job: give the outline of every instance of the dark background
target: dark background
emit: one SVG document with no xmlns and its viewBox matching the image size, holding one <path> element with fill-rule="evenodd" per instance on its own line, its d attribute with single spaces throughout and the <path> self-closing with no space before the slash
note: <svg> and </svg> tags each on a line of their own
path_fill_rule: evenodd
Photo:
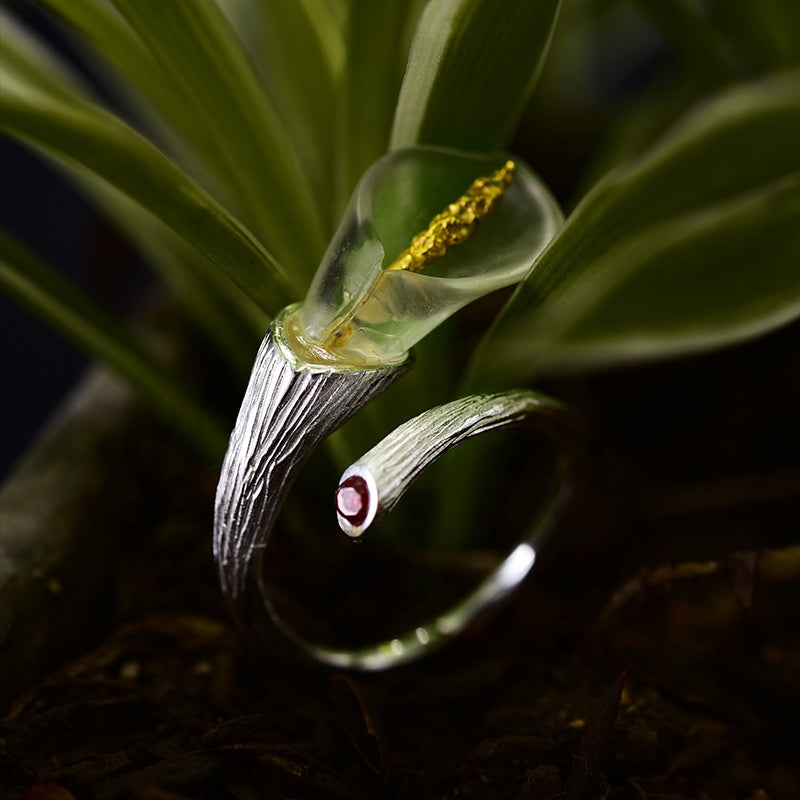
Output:
<svg viewBox="0 0 800 800">
<path fill-rule="evenodd" d="M 0 225 L 60 272 L 80 285 L 103 304 L 123 313 L 133 306 L 147 282 L 146 270 L 116 232 L 105 223 L 44 158 L 4 137 L 0 139 L 0 173 L 3 177 L 0 195 Z M 2 433 L 0 437 L 0 481 L 7 475 L 31 441 L 87 367 L 89 360 L 82 352 L 14 300 L 0 290 L 0 351 L 2 355 Z M 26 1 L 11 4 L 14 15 L 45 38 L 102 97 L 109 98 L 77 57 L 63 33 L 52 25 L 35 6 Z"/>
<path fill-rule="evenodd" d="M 3 433 L 0 445 L 0 475 L 5 476 L 36 432 L 86 366 L 88 359 L 73 346 L 7 295 L 0 293 L 0 337 L 2 341 L 3 384 L 2 399 Z M 2 195 L 2 222 L 4 227 L 52 264 L 56 264 L 71 278 L 85 285 L 89 275 L 87 245 L 91 240 L 90 229 L 96 224 L 89 208 L 39 160 L 5 139 L 0 146 L 0 164 L 5 186 Z"/>
</svg>

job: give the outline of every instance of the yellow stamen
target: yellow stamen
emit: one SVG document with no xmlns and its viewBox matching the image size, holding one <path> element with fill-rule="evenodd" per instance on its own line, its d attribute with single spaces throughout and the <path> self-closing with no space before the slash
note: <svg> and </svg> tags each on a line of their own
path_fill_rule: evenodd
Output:
<svg viewBox="0 0 800 800">
<path fill-rule="evenodd" d="M 385 279 L 385 271 L 404 270 L 419 273 L 429 264 L 445 255 L 448 248 L 462 243 L 470 237 L 480 221 L 486 218 L 497 205 L 514 179 L 517 169 L 515 163 L 510 160 L 489 176 L 476 179 L 462 196 L 433 218 L 426 229 L 414 236 L 409 247 L 398 255 L 392 263 L 382 271 L 370 291 L 363 295 L 349 311 L 344 319 L 338 320 L 334 328 L 328 332 L 324 339 L 323 347 L 332 350 L 347 341 L 352 332 L 352 321 Z"/>
<path fill-rule="evenodd" d="M 433 261 L 443 257 L 449 247 L 461 244 L 469 238 L 479 222 L 491 213 L 513 181 L 517 166 L 510 160 L 489 176 L 476 179 L 465 194 L 433 218 L 426 229 L 414 236 L 409 247 L 398 255 L 387 270 L 405 270 L 413 272 L 420 272 Z"/>
</svg>

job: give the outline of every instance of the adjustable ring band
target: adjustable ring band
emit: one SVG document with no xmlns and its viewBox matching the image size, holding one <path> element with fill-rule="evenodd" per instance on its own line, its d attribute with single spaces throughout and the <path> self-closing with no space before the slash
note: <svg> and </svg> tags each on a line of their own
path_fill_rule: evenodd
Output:
<svg viewBox="0 0 800 800">
<path fill-rule="evenodd" d="M 496 394 L 472 395 L 429 410 L 402 424 L 343 473 L 337 492 L 337 515 L 341 528 L 350 536 L 361 537 L 372 523 L 392 510 L 405 492 L 427 467 L 449 450 L 469 439 L 484 433 L 511 428 L 528 428 L 545 433 L 557 447 L 554 473 L 547 493 L 537 513 L 519 542 L 505 559 L 467 596 L 449 610 L 403 635 L 368 647 L 346 652 L 315 647 L 314 657 L 329 664 L 361 670 L 382 670 L 413 660 L 432 651 L 502 603 L 526 577 L 534 565 L 538 550 L 554 527 L 572 495 L 571 464 L 580 436 L 580 423 L 565 405 L 528 389 Z"/>
<path fill-rule="evenodd" d="M 411 484 L 435 461 L 450 449 L 478 435 L 492 431 L 518 427 L 538 430 L 558 440 L 563 451 L 566 438 L 574 439 L 578 429 L 577 420 L 567 407 L 553 399 L 530 390 L 513 390 L 502 393 L 471 395 L 426 411 L 401 425 L 343 473 L 337 492 L 337 518 L 343 531 L 353 537 L 360 537 L 373 522 L 391 511 Z M 344 501 L 349 495 L 351 508 L 343 508 Z"/>
<path fill-rule="evenodd" d="M 570 465 L 580 427 L 565 405 L 528 390 L 467 397 L 430 410 L 400 426 L 344 473 L 336 494 L 337 515 L 342 529 L 351 536 L 359 536 L 380 516 L 390 511 L 413 481 L 443 453 L 470 438 L 489 431 L 515 427 L 532 428 L 546 433 L 557 447 L 556 465 L 550 489 L 536 517 L 511 553 L 470 594 L 450 610 L 400 636 L 358 649 L 336 649 L 303 639 L 276 611 L 262 576 L 263 561 L 274 521 L 299 469 L 324 438 L 406 370 L 408 365 L 362 370 L 335 370 L 301 364 L 282 340 L 280 317 L 262 343 L 222 469 L 215 509 L 214 547 L 222 588 L 248 626 L 256 629 L 269 650 L 290 646 L 317 661 L 334 667 L 370 671 L 386 669 L 418 658 L 453 637 L 505 599 L 531 571 L 544 537 L 551 531 L 571 495 Z"/>
</svg>

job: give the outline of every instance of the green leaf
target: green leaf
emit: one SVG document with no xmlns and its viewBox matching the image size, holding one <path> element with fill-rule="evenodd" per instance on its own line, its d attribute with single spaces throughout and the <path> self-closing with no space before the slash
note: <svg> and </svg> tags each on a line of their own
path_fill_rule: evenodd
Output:
<svg viewBox="0 0 800 800">
<path fill-rule="evenodd" d="M 75 184 L 97 208 L 102 210 L 145 256 L 190 315 L 209 335 L 214 345 L 225 353 L 227 362 L 237 367 L 246 377 L 251 364 L 243 362 L 251 356 L 252 343 L 261 337 L 266 326 L 265 314 L 257 309 L 242 291 L 209 261 L 153 216 L 108 184 L 79 166 L 69 167 L 65 163 L 54 162 L 53 167 L 62 171 L 67 179 Z M 32 39 L 11 19 L 0 13 L 6 31 L 13 31 L 11 35 L 0 40 L 0 54 L 10 73 L 24 76 L 24 80 L 71 103 L 77 98 L 87 100 L 86 91 L 63 64 L 55 56 Z"/>
<path fill-rule="evenodd" d="M 601 364 L 611 351 L 616 359 L 664 356 L 749 338 L 800 317 L 800 171 L 763 188 L 699 212 L 672 219 L 607 254 L 599 266 L 595 297 L 602 297 L 563 337 L 556 352 L 547 355 L 551 363 L 567 367 L 573 347 L 577 352 L 579 366 L 585 366 L 595 353 Z M 576 296 L 561 302 L 581 302 Z"/>
<path fill-rule="evenodd" d="M 0 7 L 0 63 L 3 71 L 15 76 L 30 86 L 63 99 L 71 99 L 81 88 L 81 82 L 75 73 L 36 39 L 31 35 Z M 0 92 L 4 88 L 0 81 Z"/>
<path fill-rule="evenodd" d="M 337 212 L 341 213 L 357 181 L 370 165 L 388 151 L 395 108 L 408 58 L 410 42 L 421 8 L 421 0 L 383 0 L 379 3 L 369 0 L 350 0 L 345 28 L 345 58 L 338 101 L 337 160 L 338 173 L 337 194 Z"/>
<path fill-rule="evenodd" d="M 133 85 L 141 89 L 161 106 L 168 107 L 169 99 L 164 81 L 158 79 L 158 67 L 140 41 L 114 8 L 102 0 L 82 0 L 75 2 L 68 0 L 40 0 L 43 4 L 78 33 L 84 42 L 90 44 L 107 60 L 118 67 L 123 74 L 127 75 Z"/>
<path fill-rule="evenodd" d="M 329 65 L 332 75 L 339 77 L 345 56 L 345 49 L 343 32 L 348 8 L 349 0 L 297 0 L 298 4 L 302 6 L 307 17 L 313 26 L 321 43 L 326 60 Z"/>
<path fill-rule="evenodd" d="M 641 236 L 627 238 L 594 262 L 592 282 L 573 281 L 543 304 L 535 324 L 504 333 L 494 352 L 493 372 L 530 377 L 529 370 L 553 372 L 570 371 L 628 361 L 658 358 L 724 345 L 765 333 L 800 316 L 800 171 L 788 178 L 726 202 L 676 217 L 646 230 Z M 538 342 L 531 344 L 531 330 L 538 331 Z"/>
<path fill-rule="evenodd" d="M 477 151 L 492 151 L 504 146 L 514 131 L 543 63 L 559 11 L 560 0 L 507 0 L 501 3 L 496 0 L 431 0 L 426 7 L 418 25 L 397 107 L 392 135 L 392 149 L 418 144 L 437 144 Z"/>
<path fill-rule="evenodd" d="M 73 177 L 79 183 L 138 249 L 217 352 L 223 357 L 223 362 L 244 385 L 249 375 L 257 346 L 269 324 L 269 316 L 257 308 L 238 287 L 186 242 L 133 202 L 100 181 L 94 181 L 79 173 Z"/>
<path fill-rule="evenodd" d="M 0 124 L 8 132 L 72 166 L 82 167 L 132 199 L 193 246 L 233 280 L 264 311 L 272 313 L 293 296 L 287 276 L 255 237 L 160 151 L 114 116 L 76 97 L 68 100 L 39 91 L 9 70 L 5 70 L 0 105 L 3 113 Z"/>
<path fill-rule="evenodd" d="M 169 87 L 173 103 L 180 104 L 202 134 L 200 144 L 209 148 L 205 155 L 207 163 L 228 175 L 236 187 L 236 210 L 238 215 L 294 274 L 311 276 L 327 243 L 320 209 L 321 199 L 313 196 L 310 179 L 276 111 L 271 104 L 240 43 L 221 11 L 212 0 L 175 0 L 166 4 L 160 0 L 114 0 L 114 4 L 147 47 L 160 69 L 162 81 Z"/>
<path fill-rule="evenodd" d="M 800 71 L 773 75 L 769 80 L 728 91 L 681 122 L 641 160 L 608 175 L 581 202 L 515 294 L 484 343 L 472 371 L 478 380 L 526 381 L 539 373 L 616 363 L 634 358 L 665 356 L 718 345 L 766 331 L 797 316 L 800 303 L 800 250 L 797 198 L 800 161 Z"/>
<path fill-rule="evenodd" d="M 212 145 L 184 102 L 178 101 L 150 53 L 122 17 L 107 0 L 40 0 L 44 5 L 77 34 L 84 55 L 93 61 L 93 75 L 108 88 L 109 92 L 135 111 L 137 121 L 141 121 L 155 141 L 170 148 L 174 159 L 207 189 L 233 196 L 235 192 L 227 174 L 214 174 L 201 160 L 212 151 Z M 32 63 L 41 65 L 41 59 L 31 59 Z"/>
<path fill-rule="evenodd" d="M 287 132 L 308 179 L 328 233 L 332 228 L 333 177 L 335 160 L 335 136 L 331 136 L 331 125 L 336 116 L 337 69 L 331 61 L 327 46 L 338 39 L 341 50 L 343 35 L 332 20 L 323 42 L 322 33 L 315 25 L 316 13 L 324 13 L 326 6 L 316 2 L 313 11 L 304 3 L 297 0 L 271 0 L 267 3 L 250 0 L 224 0 L 220 4 L 245 48 L 281 123 Z"/>
<path fill-rule="evenodd" d="M 707 24 L 717 29 L 730 45 L 738 61 L 751 71 L 760 72 L 795 65 L 800 59 L 800 5 L 794 0 L 763 0 L 757 3 L 730 2 L 726 0 L 704 0 L 700 13 L 705 16 Z"/>
<path fill-rule="evenodd" d="M 227 435 L 223 427 L 209 415 L 176 378 L 175 373 L 146 348 L 132 332 L 10 236 L 0 230 L 0 286 L 75 343 L 106 364 L 130 383 L 156 412 L 190 441 L 213 463 L 219 463 L 227 443 Z"/>
</svg>

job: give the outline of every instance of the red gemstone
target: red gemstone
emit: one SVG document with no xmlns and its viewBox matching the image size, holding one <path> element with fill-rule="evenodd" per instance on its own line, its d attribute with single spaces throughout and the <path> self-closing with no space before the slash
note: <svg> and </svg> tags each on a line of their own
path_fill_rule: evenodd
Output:
<svg viewBox="0 0 800 800">
<path fill-rule="evenodd" d="M 336 492 L 336 505 L 338 513 L 354 526 L 360 526 L 365 521 L 369 508 L 369 491 L 366 481 L 359 476 L 353 475 L 340 484 Z"/>
</svg>

